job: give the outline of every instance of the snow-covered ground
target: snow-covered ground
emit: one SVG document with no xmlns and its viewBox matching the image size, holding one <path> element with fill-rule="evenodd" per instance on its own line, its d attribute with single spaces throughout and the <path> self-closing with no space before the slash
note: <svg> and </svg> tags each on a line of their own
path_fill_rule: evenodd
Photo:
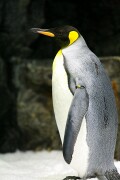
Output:
<svg viewBox="0 0 120 180">
<path fill-rule="evenodd" d="M 77 176 L 77 172 L 72 169 L 71 169 L 69 165 L 67 165 L 63 159 L 63 157 L 61 151 L 53 151 L 49 152 L 47 151 L 37 152 L 33 152 L 31 151 L 23 152 L 18 151 L 14 153 L 0 154 L 0 180 L 61 180 L 67 176 Z M 115 164 L 119 172 L 120 172 L 120 162 L 115 162 Z"/>
</svg>

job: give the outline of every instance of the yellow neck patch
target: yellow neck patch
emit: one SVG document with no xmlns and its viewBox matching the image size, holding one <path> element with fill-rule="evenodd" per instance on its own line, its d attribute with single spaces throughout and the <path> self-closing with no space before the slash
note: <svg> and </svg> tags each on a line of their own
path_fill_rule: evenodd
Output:
<svg viewBox="0 0 120 180">
<path fill-rule="evenodd" d="M 62 50 L 60 49 L 56 55 L 53 63 L 52 69 L 55 70 L 56 68 L 57 62 L 61 61 L 62 58 L 63 60 Z"/>
<path fill-rule="evenodd" d="M 77 40 L 79 36 L 78 32 L 74 31 L 71 31 L 69 34 L 69 38 L 70 42 L 69 46 L 70 45 L 75 41 Z"/>
</svg>

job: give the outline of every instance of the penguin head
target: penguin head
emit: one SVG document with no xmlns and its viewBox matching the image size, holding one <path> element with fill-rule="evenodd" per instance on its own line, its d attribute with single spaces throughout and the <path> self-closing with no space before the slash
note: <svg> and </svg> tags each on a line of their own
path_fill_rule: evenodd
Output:
<svg viewBox="0 0 120 180">
<path fill-rule="evenodd" d="M 48 29 L 32 28 L 31 30 L 32 32 L 41 34 L 51 37 L 55 38 L 58 43 L 58 45 L 62 48 L 64 48 L 72 44 L 79 38 L 80 34 L 78 30 L 74 27 L 67 25 L 65 26 L 52 28 Z"/>
</svg>

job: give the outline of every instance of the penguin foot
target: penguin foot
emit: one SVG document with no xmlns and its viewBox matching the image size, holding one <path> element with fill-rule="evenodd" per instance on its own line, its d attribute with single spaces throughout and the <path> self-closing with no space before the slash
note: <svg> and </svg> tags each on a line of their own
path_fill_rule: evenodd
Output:
<svg viewBox="0 0 120 180">
<path fill-rule="evenodd" d="M 62 180 L 77 180 L 82 179 L 80 177 L 72 176 L 68 176 Z"/>
<path fill-rule="evenodd" d="M 105 176 L 107 179 L 108 180 L 120 180 L 120 175 L 117 170 L 118 169 L 114 169 L 111 171 L 106 171 Z"/>
</svg>

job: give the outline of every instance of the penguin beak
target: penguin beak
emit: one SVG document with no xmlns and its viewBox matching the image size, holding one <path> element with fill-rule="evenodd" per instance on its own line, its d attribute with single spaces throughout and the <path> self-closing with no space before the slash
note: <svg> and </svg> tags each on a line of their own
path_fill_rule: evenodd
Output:
<svg viewBox="0 0 120 180">
<path fill-rule="evenodd" d="M 50 37 L 54 37 L 55 36 L 51 31 L 50 33 L 49 29 L 45 29 L 35 28 L 31 28 L 31 30 L 33 33 L 37 33 L 45 35 Z"/>
</svg>

